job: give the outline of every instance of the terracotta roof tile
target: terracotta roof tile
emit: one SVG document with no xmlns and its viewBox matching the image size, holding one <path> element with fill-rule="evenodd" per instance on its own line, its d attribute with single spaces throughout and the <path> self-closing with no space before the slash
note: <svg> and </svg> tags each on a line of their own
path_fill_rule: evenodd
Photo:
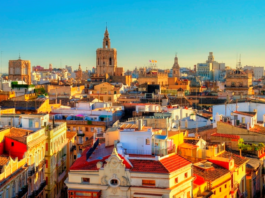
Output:
<svg viewBox="0 0 265 198">
<path fill-rule="evenodd" d="M 133 168 L 130 170 L 133 172 L 141 172 L 158 173 L 168 173 L 168 170 L 164 167 L 160 161 L 150 160 L 130 159 L 131 164 L 132 162 Z"/>
<path fill-rule="evenodd" d="M 9 133 L 5 134 L 5 136 L 15 140 L 23 143 L 26 144 L 26 139 L 27 135 L 33 132 L 34 131 L 30 130 L 19 128 L 11 127 L 13 128 L 11 128 Z"/>
<path fill-rule="evenodd" d="M 66 137 L 69 139 L 71 139 L 77 135 L 77 133 L 75 132 L 68 132 L 67 130 Z"/>
<path fill-rule="evenodd" d="M 203 178 L 206 180 L 214 181 L 219 178 L 227 174 L 230 174 L 230 171 L 222 167 L 215 164 L 214 165 L 213 163 L 211 168 L 203 169 L 205 168 L 200 168 L 195 165 L 193 167 L 193 171 L 194 175 L 197 175 Z"/>
<path fill-rule="evenodd" d="M 238 166 L 242 165 L 242 164 L 247 162 L 248 160 L 248 158 L 244 157 L 242 157 L 238 155 L 225 151 L 226 152 L 224 152 L 217 156 L 220 157 L 228 158 L 232 157 L 234 160 L 235 165 Z"/>
<path fill-rule="evenodd" d="M 222 137 L 234 139 L 240 139 L 240 136 L 231 134 L 226 134 L 218 133 L 214 133 L 212 134 L 211 135 L 211 136 L 220 137 Z"/>
<path fill-rule="evenodd" d="M 7 164 L 9 160 L 9 157 L 6 155 L 0 155 L 0 170 L 2 171 L 3 166 Z"/>
<path fill-rule="evenodd" d="M 160 161 L 169 172 L 173 172 L 183 167 L 189 165 L 187 164 L 191 164 L 191 162 L 184 158 L 179 155 L 175 154 L 172 154 L 168 156 L 161 159 Z"/>
</svg>

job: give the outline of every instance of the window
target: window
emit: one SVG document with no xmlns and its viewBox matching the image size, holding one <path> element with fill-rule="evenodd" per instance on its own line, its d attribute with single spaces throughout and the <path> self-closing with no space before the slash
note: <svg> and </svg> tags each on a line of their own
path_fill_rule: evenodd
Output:
<svg viewBox="0 0 265 198">
<path fill-rule="evenodd" d="M 29 128 L 32 128 L 33 126 L 33 119 L 29 119 Z"/>
<path fill-rule="evenodd" d="M 145 186 L 155 186 L 155 180 L 142 180 L 142 185 Z"/>
<path fill-rule="evenodd" d="M 88 137 L 86 137 L 86 141 L 88 141 Z"/>
<path fill-rule="evenodd" d="M 219 191 L 220 193 L 222 190 L 220 186 Z"/>
<path fill-rule="evenodd" d="M 93 127 L 90 128 L 92 133 L 93 131 L 94 133 L 94 128 Z"/>
<path fill-rule="evenodd" d="M 110 184 L 114 186 L 118 185 L 118 180 L 116 179 L 112 179 L 110 182 Z"/>
<path fill-rule="evenodd" d="M 242 117 L 242 123 L 245 123 L 245 117 Z"/>
<path fill-rule="evenodd" d="M 90 183 L 88 182 L 90 182 L 90 178 L 82 178 L 82 182 Z"/>
<path fill-rule="evenodd" d="M 76 155 L 74 155 L 74 159 L 76 159 Z"/>
<path fill-rule="evenodd" d="M 175 183 L 178 183 L 178 178 L 179 177 L 175 178 Z"/>
<path fill-rule="evenodd" d="M 89 128 L 87 127 L 84 128 L 86 129 L 84 130 L 89 131 Z"/>
<path fill-rule="evenodd" d="M 35 122 L 35 128 L 39 128 L 39 122 Z"/>
<path fill-rule="evenodd" d="M 225 188 L 227 188 L 227 185 L 225 183 Z"/>
<path fill-rule="evenodd" d="M 185 178 L 188 178 L 188 173 L 185 173 Z"/>
<path fill-rule="evenodd" d="M 244 166 L 242 166 L 242 171 L 244 171 Z"/>
<path fill-rule="evenodd" d="M 14 142 L 11 142 L 11 146 L 13 147 L 14 146 Z"/>
<path fill-rule="evenodd" d="M 213 194 L 216 195 L 216 191 L 214 191 Z"/>
<path fill-rule="evenodd" d="M 146 145 L 150 145 L 150 139 L 147 138 L 146 141 Z"/>
</svg>

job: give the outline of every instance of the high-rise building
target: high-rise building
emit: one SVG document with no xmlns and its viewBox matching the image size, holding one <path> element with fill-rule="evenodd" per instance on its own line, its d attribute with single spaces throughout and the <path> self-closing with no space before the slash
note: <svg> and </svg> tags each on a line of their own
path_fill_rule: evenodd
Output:
<svg viewBox="0 0 265 198">
<path fill-rule="evenodd" d="M 31 64 L 29 60 L 21 60 L 20 56 L 18 60 L 9 60 L 9 74 L 8 78 L 11 80 L 22 80 L 26 82 L 26 83 L 30 85 L 31 83 Z"/>
<path fill-rule="evenodd" d="M 108 74 L 112 76 L 116 74 L 115 73 L 117 68 L 117 51 L 115 48 L 111 48 L 111 44 L 108 31 L 106 27 L 106 29 L 104 34 L 103 43 L 103 48 L 98 48 L 96 52 L 97 56 L 96 71 L 99 76 L 104 76 L 102 75 Z"/>
<path fill-rule="evenodd" d="M 198 63 L 196 69 L 197 70 L 197 74 L 207 80 L 213 80 L 218 81 L 222 79 L 221 71 L 225 70 L 225 63 L 219 63 L 216 61 L 215 60 L 213 53 L 214 52 L 209 52 L 208 61 L 207 59 L 205 63 Z"/>
</svg>

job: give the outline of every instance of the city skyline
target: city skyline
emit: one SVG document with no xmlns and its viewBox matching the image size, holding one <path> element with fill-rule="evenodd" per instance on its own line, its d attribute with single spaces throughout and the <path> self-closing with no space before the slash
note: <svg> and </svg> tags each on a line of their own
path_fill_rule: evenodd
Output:
<svg viewBox="0 0 265 198">
<path fill-rule="evenodd" d="M 131 70 L 135 67 L 148 66 L 150 58 L 158 61 L 157 66 L 162 69 L 168 69 L 173 66 L 175 53 L 178 54 L 180 67 L 188 67 L 192 68 L 195 64 L 206 61 L 209 52 L 213 51 L 216 60 L 234 68 L 240 53 L 242 65 L 250 65 L 263 66 L 263 55 L 265 51 L 262 47 L 264 41 L 262 34 L 264 29 L 261 25 L 264 21 L 264 17 L 260 14 L 265 6 L 264 2 L 254 1 L 249 2 L 235 1 L 217 1 L 210 5 L 207 1 L 192 1 L 188 2 L 162 1 L 143 2 L 139 1 L 128 2 L 114 1 L 110 3 L 80 1 L 72 5 L 66 0 L 64 4 L 48 1 L 43 4 L 29 1 L 30 5 L 17 1 L 2 2 L 0 16 L 2 23 L 0 30 L 0 48 L 2 52 L 1 71 L 7 72 L 8 60 L 16 60 L 20 55 L 22 59 L 31 61 L 31 66 L 40 65 L 48 69 L 49 62 L 56 68 L 71 65 L 76 70 L 80 62 L 83 70 L 92 68 L 96 66 L 96 49 L 101 47 L 107 21 L 112 47 L 117 49 L 118 55 L 118 66 Z M 18 6 L 12 8 L 14 3 Z"/>
</svg>

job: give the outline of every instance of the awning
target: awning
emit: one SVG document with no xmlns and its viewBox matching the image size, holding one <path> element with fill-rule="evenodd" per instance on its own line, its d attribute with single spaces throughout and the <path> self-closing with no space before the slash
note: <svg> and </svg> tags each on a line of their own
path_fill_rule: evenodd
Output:
<svg viewBox="0 0 265 198">
<path fill-rule="evenodd" d="M 155 137 L 154 135 L 155 139 L 165 140 L 167 136 L 165 135 L 155 135 Z"/>
<path fill-rule="evenodd" d="M 113 116 L 107 115 L 100 115 L 99 118 L 111 118 Z"/>
<path fill-rule="evenodd" d="M 155 198 L 162 198 L 162 194 L 153 194 L 139 193 L 134 193 L 134 197 L 144 197 L 148 198 L 146 197 Z"/>
</svg>

